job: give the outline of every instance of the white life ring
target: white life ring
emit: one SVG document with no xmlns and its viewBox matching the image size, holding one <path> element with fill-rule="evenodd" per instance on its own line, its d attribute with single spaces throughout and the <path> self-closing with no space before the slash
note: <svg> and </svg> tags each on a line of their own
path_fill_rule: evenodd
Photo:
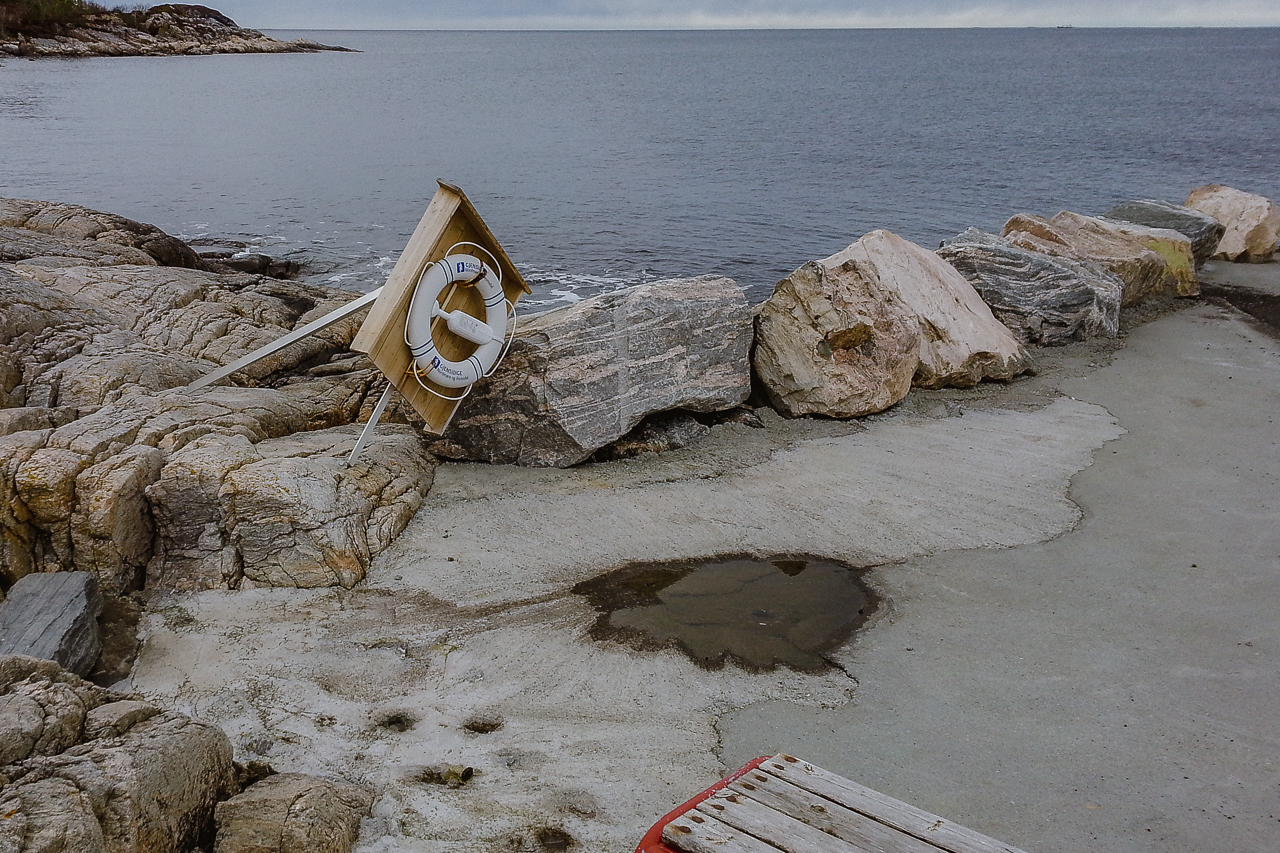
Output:
<svg viewBox="0 0 1280 853">
<path fill-rule="evenodd" d="M 450 388 L 465 388 L 490 373 L 502 353 L 508 322 L 507 300 L 498 278 L 491 269 L 474 256 L 454 253 L 428 266 L 419 278 L 406 321 L 406 340 L 420 378 L 429 378 L 433 383 Z M 454 282 L 476 287 L 485 304 L 485 322 L 460 309 L 446 312 L 436 300 L 443 289 Z M 479 345 L 475 352 L 462 361 L 454 361 L 444 358 L 437 349 L 432 336 L 432 320 L 436 317 L 445 317 L 450 331 Z"/>
</svg>

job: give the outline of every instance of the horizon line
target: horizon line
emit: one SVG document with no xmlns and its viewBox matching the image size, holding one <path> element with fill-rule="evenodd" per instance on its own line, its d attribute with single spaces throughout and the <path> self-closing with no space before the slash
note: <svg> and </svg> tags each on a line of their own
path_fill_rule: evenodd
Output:
<svg viewBox="0 0 1280 853">
<path fill-rule="evenodd" d="M 700 32 L 767 31 L 926 30 L 1019 30 L 1040 29 L 1047 30 L 1064 29 L 1087 30 L 1177 30 L 1280 29 L 1280 23 L 1268 24 L 1198 24 L 1164 25 L 1131 24 L 1117 25 L 1059 24 L 1008 26 L 970 24 L 964 25 L 951 25 L 945 24 L 908 26 L 875 25 L 719 26 L 530 26 L 523 27 L 503 26 L 362 27 L 257 25 L 249 28 L 263 30 L 276 30 L 346 32 Z"/>
</svg>

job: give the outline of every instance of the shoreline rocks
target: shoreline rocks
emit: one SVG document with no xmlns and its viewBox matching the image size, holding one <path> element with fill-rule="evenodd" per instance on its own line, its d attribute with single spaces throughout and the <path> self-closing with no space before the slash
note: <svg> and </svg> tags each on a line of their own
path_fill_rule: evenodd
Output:
<svg viewBox="0 0 1280 853">
<path fill-rule="evenodd" d="M 188 4 L 163 4 L 138 11 L 106 11 L 88 15 L 78 21 L 41 30 L 0 35 L 0 54 L 32 58 L 64 58 L 140 56 L 201 55 L 236 53 L 306 53 L 322 51 L 351 51 L 347 48 L 325 45 L 304 39 L 283 41 L 269 37 L 258 31 L 239 27 L 232 19 L 208 7 Z"/>
<path fill-rule="evenodd" d="M 778 283 L 772 296 L 757 309 L 753 367 L 774 408 L 790 417 L 817 414 L 839 417 L 856 417 L 884 410 L 907 396 L 920 361 L 920 330 L 914 314 L 893 291 L 883 286 L 874 267 L 852 259 L 838 264 L 809 262 Z"/>
<path fill-rule="evenodd" d="M 1215 254 L 1226 229 L 1224 225 L 1212 216 L 1192 208 L 1157 200 L 1144 199 L 1126 202 L 1116 206 L 1105 214 L 1105 219 L 1125 221 L 1160 229 L 1169 229 L 1182 233 L 1190 239 L 1196 268 L 1200 267 Z"/>
<path fill-rule="evenodd" d="M 1053 256 L 1096 263 L 1120 279 L 1123 285 L 1121 307 L 1131 307 L 1152 296 L 1176 291 L 1178 283 L 1168 270 L 1166 261 L 1157 252 L 1122 234 L 1115 228 L 1093 218 L 1070 212 L 1063 211 L 1048 219 L 1030 214 L 1016 214 L 1005 223 L 1000 236 L 1015 246 Z"/>
<path fill-rule="evenodd" d="M 747 400 L 751 385 L 749 362 L 753 316 L 742 291 L 731 279 L 715 276 L 653 282 L 601 295 L 521 321 L 506 357 L 493 376 L 476 384 L 459 408 L 444 437 L 430 445 L 431 452 L 447 458 L 541 467 L 566 467 L 583 461 L 599 449 L 626 435 L 650 414 L 676 409 L 694 412 L 712 412 L 735 408 Z"/>
<path fill-rule="evenodd" d="M 1280 237 L 1280 208 L 1269 199 L 1221 185 L 1211 184 L 1193 189 L 1187 199 L 1186 206 L 1213 217 L 1225 225 L 1225 231 L 1217 247 L 1215 256 L 1233 261 L 1264 262 L 1274 257 Z"/>
<path fill-rule="evenodd" d="M 1070 341 L 1099 336 L 1113 338 L 1118 335 L 1122 282 L 1096 265 L 1060 257 L 1054 257 L 1019 247 L 995 235 L 971 227 L 939 248 L 936 253 L 958 270 L 974 287 L 998 319 L 1024 342 L 1044 346 L 1060 346 Z"/>
<path fill-rule="evenodd" d="M 291 853 L 298 850 L 349 853 L 362 817 L 368 814 L 373 797 L 360 786 L 298 774 L 270 774 L 241 790 L 246 771 L 234 763 L 232 744 L 223 730 L 144 700 L 93 685 L 49 661 L 20 655 L 0 655 L 0 840 L 0 849 L 16 851 L 68 850 L 77 853 L 186 853 L 194 849 L 239 853 Z"/>
<path fill-rule="evenodd" d="M 920 362 L 912 384 L 923 388 L 972 387 L 985 379 L 1008 380 L 1030 369 L 1029 356 L 1007 328 L 998 321 L 968 281 L 937 255 L 886 230 L 875 230 L 821 263 L 828 267 L 853 258 L 875 269 L 882 286 L 892 290 L 915 315 L 920 327 Z"/>
</svg>

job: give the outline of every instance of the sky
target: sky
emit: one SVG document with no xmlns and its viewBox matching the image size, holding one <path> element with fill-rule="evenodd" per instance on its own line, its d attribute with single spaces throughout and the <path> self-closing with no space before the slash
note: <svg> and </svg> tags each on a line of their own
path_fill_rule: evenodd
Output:
<svg viewBox="0 0 1280 853">
<path fill-rule="evenodd" d="M 984 0 L 635 0 L 337 0 L 203 0 L 249 28 L 268 29 L 652 29 L 901 27 L 1148 26 L 1280 26 L 1280 2 L 1273 0 L 1024 0 L 1015 3 Z"/>
</svg>

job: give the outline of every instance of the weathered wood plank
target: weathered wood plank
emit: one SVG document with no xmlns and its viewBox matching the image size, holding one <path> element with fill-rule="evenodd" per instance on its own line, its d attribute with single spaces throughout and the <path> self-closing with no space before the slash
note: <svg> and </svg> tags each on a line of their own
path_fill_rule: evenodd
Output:
<svg viewBox="0 0 1280 853">
<path fill-rule="evenodd" d="M 885 853 L 941 853 L 936 846 L 771 775 L 755 773 L 730 785 L 729 790 L 775 811 L 797 819 L 821 831 L 854 845 L 859 850 L 885 851 Z"/>
<path fill-rule="evenodd" d="M 788 755 L 779 754 L 743 778 L 750 782 L 758 782 L 757 776 L 773 776 L 826 798 L 952 853 L 1025 853 L 1019 849 L 880 793 Z"/>
<path fill-rule="evenodd" d="M 858 853 L 876 848 L 859 848 L 802 821 L 757 802 L 734 794 L 726 796 L 716 796 L 696 806 L 699 812 L 749 834 L 787 853 Z M 883 853 L 892 853 L 891 848 Z"/>
<path fill-rule="evenodd" d="M 778 849 L 711 817 L 690 812 L 670 822 L 663 828 L 662 839 L 667 845 L 687 853 L 778 853 Z"/>
</svg>

